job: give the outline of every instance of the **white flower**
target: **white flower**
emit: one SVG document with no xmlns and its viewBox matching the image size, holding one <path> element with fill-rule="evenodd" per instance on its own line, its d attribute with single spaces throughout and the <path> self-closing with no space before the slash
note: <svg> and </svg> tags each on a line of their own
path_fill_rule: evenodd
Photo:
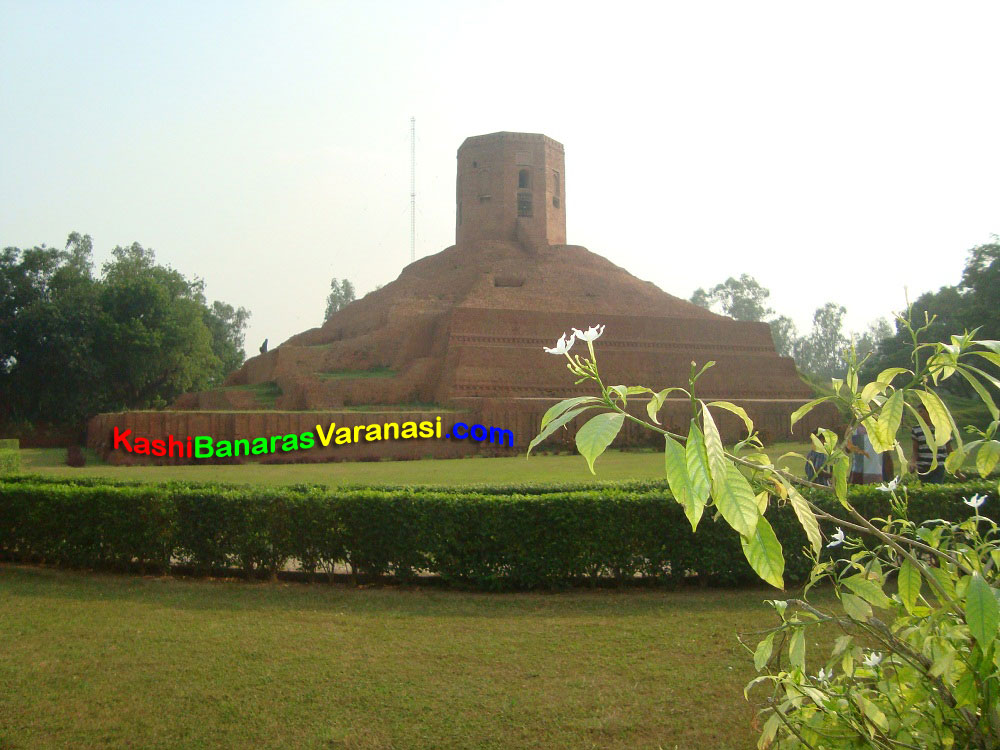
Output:
<svg viewBox="0 0 1000 750">
<path fill-rule="evenodd" d="M 827 683 L 833 676 L 833 670 L 826 671 L 822 666 L 816 677 L 817 680 L 822 683 Z"/>
<path fill-rule="evenodd" d="M 965 504 L 977 510 L 985 501 L 988 497 L 987 495 L 983 495 L 975 494 L 971 498 L 963 500 Z"/>
<path fill-rule="evenodd" d="M 845 538 L 845 534 L 841 527 L 837 527 L 836 533 L 832 536 L 832 541 L 826 545 L 828 548 L 837 546 L 844 542 Z"/>
<path fill-rule="evenodd" d="M 884 483 L 879 485 L 877 488 L 880 491 L 887 492 L 891 492 L 895 490 L 900 480 L 900 477 L 894 477 L 888 484 Z"/>
<path fill-rule="evenodd" d="M 575 328 L 572 329 L 575 337 L 582 341 L 591 342 L 597 339 L 603 334 L 605 327 L 604 325 L 597 325 L 590 327 L 585 333 Z"/>
<path fill-rule="evenodd" d="M 870 652 L 864 660 L 863 664 L 871 668 L 875 668 L 879 666 L 883 658 L 883 654 L 874 652 Z"/>
<path fill-rule="evenodd" d="M 568 353 L 574 342 L 574 336 L 570 335 L 568 341 L 566 338 L 566 334 L 564 332 L 553 348 L 543 347 L 544 351 L 551 354 L 562 355 Z"/>
</svg>

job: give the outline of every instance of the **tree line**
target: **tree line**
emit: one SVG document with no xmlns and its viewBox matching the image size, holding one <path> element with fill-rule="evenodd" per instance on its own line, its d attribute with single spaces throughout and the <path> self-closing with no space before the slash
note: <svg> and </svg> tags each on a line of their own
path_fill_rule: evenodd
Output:
<svg viewBox="0 0 1000 750">
<path fill-rule="evenodd" d="M 844 372 L 852 344 L 859 360 L 867 359 L 861 373 L 873 378 L 875 373 L 892 366 L 912 367 L 910 340 L 903 326 L 889 324 L 884 318 L 874 321 L 862 332 L 851 335 L 844 331 L 845 306 L 829 301 L 814 312 L 811 331 L 800 335 L 794 323 L 788 316 L 778 315 L 766 304 L 771 292 L 746 273 L 738 278 L 731 277 L 709 289 L 699 288 L 692 295 L 690 302 L 740 320 L 765 322 L 770 325 L 776 349 L 780 355 L 793 358 L 801 372 L 816 379 L 828 379 Z M 935 318 L 926 340 L 948 341 L 949 337 L 979 327 L 978 339 L 1000 339 L 1000 237 L 994 236 L 992 242 L 971 249 L 959 284 L 923 294 L 911 303 L 915 320 L 923 321 L 925 315 Z M 956 378 L 949 388 L 960 391 L 963 387 Z"/>
<path fill-rule="evenodd" d="M 207 302 L 202 279 L 190 279 L 172 268 L 157 263 L 154 251 L 137 244 L 115 247 L 98 275 L 93 271 L 93 243 L 90 236 L 72 232 L 63 249 L 40 246 L 24 249 L 9 246 L 0 253 L 0 423 L 76 425 L 98 412 L 163 407 L 180 394 L 221 384 L 226 375 L 244 362 L 244 332 L 250 312 L 220 301 Z"/>
</svg>

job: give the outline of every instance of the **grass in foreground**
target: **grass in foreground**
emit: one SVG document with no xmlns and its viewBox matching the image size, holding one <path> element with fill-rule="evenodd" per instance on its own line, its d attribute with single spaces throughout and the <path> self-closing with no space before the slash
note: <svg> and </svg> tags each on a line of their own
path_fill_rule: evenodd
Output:
<svg viewBox="0 0 1000 750">
<path fill-rule="evenodd" d="M 274 464 L 159 466 L 112 466 L 95 462 L 95 456 L 88 452 L 87 467 L 76 469 L 65 466 L 65 449 L 25 449 L 21 452 L 23 472 L 69 477 L 100 476 L 148 481 L 182 480 L 266 484 L 296 483 L 405 485 L 410 484 L 445 485 L 622 481 L 665 478 L 662 453 L 609 451 L 596 462 L 597 475 L 589 473 L 585 460 L 578 455 L 540 455 L 493 458 L 431 459 L 416 461 L 353 462 L 318 464 Z M 795 443 L 779 443 L 769 448 L 768 453 L 775 459 L 787 451 L 808 452 L 808 445 Z M 798 473 L 802 472 L 802 460 L 788 459 L 781 464 Z"/>
<path fill-rule="evenodd" d="M 474 594 L 427 589 L 407 590 L 120 577 L 0 565 L 0 745 L 4 750 L 66 747 L 411 749 L 442 748 L 752 748 L 754 710 L 741 694 L 754 669 L 734 634 L 762 629 L 775 621 L 764 601 L 778 593 L 770 590 L 593 591 L 552 594 Z"/>
</svg>

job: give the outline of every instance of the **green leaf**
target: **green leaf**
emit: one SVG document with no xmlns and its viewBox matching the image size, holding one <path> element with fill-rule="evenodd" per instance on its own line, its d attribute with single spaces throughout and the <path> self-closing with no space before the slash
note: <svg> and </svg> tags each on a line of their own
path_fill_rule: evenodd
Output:
<svg viewBox="0 0 1000 750">
<path fill-rule="evenodd" d="M 888 386 L 887 383 L 876 381 L 872 381 L 864 386 L 861 392 L 860 397 L 861 401 L 867 406 L 874 396 L 882 394 Z"/>
<path fill-rule="evenodd" d="M 531 450 L 541 442 L 553 433 L 560 427 L 564 425 L 580 414 L 594 407 L 589 406 L 576 409 L 571 409 L 558 417 L 550 421 L 546 426 L 529 444 L 527 454 L 530 454 Z"/>
<path fill-rule="evenodd" d="M 927 361 L 927 365 L 933 369 L 932 378 L 935 384 L 940 380 L 946 380 L 954 374 L 956 360 L 954 355 L 945 351 L 943 351 L 930 357 Z"/>
<path fill-rule="evenodd" d="M 996 366 L 1000 367 L 1000 354 L 993 352 L 989 352 L 975 351 L 971 353 L 985 359 L 989 362 Z"/>
<path fill-rule="evenodd" d="M 927 390 L 917 390 L 916 393 L 926 408 L 935 432 L 935 442 L 940 446 L 946 445 L 949 441 L 951 436 L 951 421 L 947 408 L 935 392 Z"/>
<path fill-rule="evenodd" d="M 895 442 L 897 433 L 900 425 L 904 406 L 903 391 L 896 390 L 883 405 L 878 419 L 879 429 L 887 445 L 883 450 L 887 450 Z"/>
<path fill-rule="evenodd" d="M 964 450 L 960 449 L 957 449 L 948 455 L 945 461 L 945 467 L 947 471 L 953 474 L 957 472 L 964 464 L 967 456 Z"/>
<path fill-rule="evenodd" d="M 998 367 L 1000 367 L 1000 354 L 993 352 L 985 351 L 977 351 L 970 351 L 969 353 L 977 356 Z"/>
<path fill-rule="evenodd" d="M 660 424 L 657 415 L 663 404 L 672 392 L 685 390 L 679 387 L 670 387 L 653 394 L 646 406 L 647 413 L 653 423 Z"/>
<path fill-rule="evenodd" d="M 764 725 L 761 731 L 761 736 L 758 741 L 757 746 L 758 750 L 766 750 L 771 747 L 778 730 L 783 724 L 781 718 L 775 709 Z"/>
<path fill-rule="evenodd" d="M 595 461 L 607 448 L 618 434 L 624 421 L 624 414 L 615 412 L 600 414 L 592 418 L 578 430 L 576 437 L 576 444 L 579 452 L 585 458 L 592 473 L 596 474 L 593 467 Z"/>
<path fill-rule="evenodd" d="M 998 625 L 1000 625 L 1000 606 L 990 587 L 978 572 L 972 574 L 966 596 L 966 619 L 971 632 L 984 651 L 996 639 Z"/>
<path fill-rule="evenodd" d="M 835 659 L 841 656 L 851 644 L 853 640 L 852 635 L 843 635 L 838 637 L 835 641 L 834 647 L 831 653 L 831 659 Z"/>
<path fill-rule="evenodd" d="M 871 606 L 864 600 L 852 594 L 846 593 L 841 593 L 841 602 L 845 612 L 850 618 L 864 622 L 868 620 L 873 614 Z"/>
<path fill-rule="evenodd" d="M 926 570 L 929 575 L 934 579 L 940 589 L 943 590 L 948 597 L 954 598 L 956 595 L 954 580 L 950 573 L 938 567 L 930 566 Z M 932 543 L 931 546 L 937 547 L 938 543 Z"/>
<path fill-rule="evenodd" d="M 792 486 L 786 484 L 786 489 L 794 512 L 808 539 L 817 555 L 822 551 L 822 538 L 818 522 L 804 497 Z"/>
<path fill-rule="evenodd" d="M 976 684 L 975 673 L 971 671 L 967 671 L 958 682 L 953 692 L 956 700 L 956 709 L 960 709 L 964 706 L 974 706 L 978 699 L 978 690 Z"/>
<path fill-rule="evenodd" d="M 754 665 L 756 670 L 761 671 L 770 659 L 773 651 L 773 643 L 776 632 L 771 632 L 764 640 L 760 642 L 754 653 Z"/>
<path fill-rule="evenodd" d="M 592 396 L 583 396 L 563 400 L 549 408 L 545 413 L 542 418 L 539 429 L 542 430 L 554 419 L 568 410 L 575 407 L 588 402 L 598 403 L 600 400 Z"/>
<path fill-rule="evenodd" d="M 850 462 L 846 455 L 839 455 L 834 462 L 833 469 L 834 488 L 836 497 L 844 507 L 848 507 L 847 498 L 847 484 Z"/>
<path fill-rule="evenodd" d="M 784 588 L 783 581 L 784 560 L 781 546 L 771 526 L 765 517 L 759 516 L 754 533 L 748 537 L 741 537 L 744 554 L 753 569 L 761 579 L 780 589 Z"/>
<path fill-rule="evenodd" d="M 987 477 L 992 471 L 1000 459 L 1000 443 L 996 440 L 984 441 L 977 451 L 976 462 L 977 469 L 982 477 Z"/>
<path fill-rule="evenodd" d="M 875 451 L 881 453 L 887 450 L 891 449 L 893 441 L 888 432 L 886 423 L 879 421 L 873 417 L 869 417 L 861 421 L 866 428 L 869 438 Z"/>
<path fill-rule="evenodd" d="M 790 639 L 789 648 L 789 661 L 792 666 L 796 666 L 805 671 L 805 635 L 804 628 L 798 626 L 794 631 Z"/>
<path fill-rule="evenodd" d="M 929 670 L 929 674 L 934 677 L 939 677 L 952 671 L 957 653 L 948 643 L 941 648 L 937 648 L 936 644 L 932 644 L 932 651 L 936 654 Z"/>
<path fill-rule="evenodd" d="M 876 382 L 886 384 L 888 385 L 897 375 L 911 372 L 908 369 L 899 367 L 891 367 L 880 372 L 876 378 Z"/>
<path fill-rule="evenodd" d="M 931 452 L 932 462 L 930 470 L 936 469 L 938 463 L 938 449 L 934 431 L 930 429 L 928 425 L 922 417 L 917 409 L 907 403 L 906 405 L 918 423 L 922 431 L 928 447 Z M 905 462 L 901 459 L 901 466 L 905 466 Z"/>
<path fill-rule="evenodd" d="M 812 444 L 817 451 L 822 452 L 826 452 L 824 444 L 821 440 L 819 436 L 814 433 L 810 433 L 809 437 Z"/>
<path fill-rule="evenodd" d="M 922 583 L 920 572 L 908 559 L 904 559 L 898 574 L 898 592 L 901 600 L 908 613 L 913 614 L 916 607 Z"/>
<path fill-rule="evenodd" d="M 986 405 L 990 412 L 994 420 L 1000 418 L 1000 413 L 991 395 L 975 376 L 969 372 L 964 368 L 959 368 L 958 371 L 972 386 Z"/>
<path fill-rule="evenodd" d="M 880 585 L 860 574 L 845 578 L 841 582 L 863 599 L 874 606 L 884 609 L 891 606 L 891 601 L 883 592 Z"/>
<path fill-rule="evenodd" d="M 669 436 L 665 436 L 665 446 L 664 455 L 667 480 L 672 494 L 677 501 L 684 509 L 685 514 L 692 526 L 692 530 L 696 531 L 698 523 L 703 513 L 707 492 L 703 496 L 693 492 L 689 475 L 685 450 L 678 442 Z"/>
<path fill-rule="evenodd" d="M 976 343 L 985 347 L 992 352 L 1000 356 L 1000 341 L 994 340 L 987 340 L 978 340 Z"/>
<path fill-rule="evenodd" d="M 749 435 L 753 432 L 753 423 L 747 413 L 743 408 L 728 401 L 719 400 L 707 403 L 708 406 L 714 406 L 729 411 L 742 419 Z"/>
<path fill-rule="evenodd" d="M 727 474 L 727 461 L 719 431 L 709 409 L 702 403 L 702 412 L 703 432 L 708 462 L 709 472 L 713 485 L 713 489 L 717 479 L 724 479 Z"/>
<path fill-rule="evenodd" d="M 743 536 L 750 537 L 756 528 L 759 515 L 754 493 L 749 483 L 739 470 L 726 457 L 718 430 L 708 408 L 703 404 L 702 411 L 705 444 L 713 499 L 720 512 L 729 525 Z"/>
<path fill-rule="evenodd" d="M 752 537 L 758 528 L 758 519 L 761 518 L 753 490 L 749 483 L 737 467 L 726 461 L 726 477 L 712 477 L 712 496 L 719 511 L 728 524 L 744 537 Z"/>
<path fill-rule="evenodd" d="M 889 728 L 889 724 L 885 715 L 874 703 L 865 697 L 859 692 L 854 692 L 855 697 L 864 714 L 879 731 L 883 732 L 887 732 Z"/>
<path fill-rule="evenodd" d="M 613 386 L 610 386 L 606 389 L 610 392 L 617 393 L 623 405 L 627 403 L 627 396 L 628 390 L 627 386 L 623 385 L 617 385 Z"/>
<path fill-rule="evenodd" d="M 692 418 L 685 449 L 687 468 L 692 503 L 704 506 L 709 498 L 711 485 L 706 449 L 703 436 L 694 419 Z"/>
<path fill-rule="evenodd" d="M 811 411 L 818 405 L 835 397 L 831 396 L 825 396 L 813 400 L 796 409 L 791 415 L 790 422 L 790 429 L 794 428 L 795 424 Z"/>
</svg>

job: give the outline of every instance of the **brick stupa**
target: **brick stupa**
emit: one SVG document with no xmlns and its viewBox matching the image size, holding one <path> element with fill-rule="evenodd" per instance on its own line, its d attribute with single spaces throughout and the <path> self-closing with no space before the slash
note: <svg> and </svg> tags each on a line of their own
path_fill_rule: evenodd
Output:
<svg viewBox="0 0 1000 750">
<path fill-rule="evenodd" d="M 519 451 L 535 436 L 542 412 L 557 399 L 592 392 L 590 383 L 575 387 L 562 358 L 544 352 L 563 332 L 600 323 L 607 327 L 596 346 L 605 382 L 654 386 L 685 385 L 692 361 L 718 363 L 699 381 L 701 397 L 729 399 L 746 407 L 768 440 L 790 439 L 789 414 L 812 396 L 789 358 L 778 357 L 767 324 L 733 321 L 666 293 L 581 246 L 566 244 L 566 190 L 563 145 L 544 135 L 502 132 L 468 138 L 458 150 L 456 245 L 408 265 L 395 281 L 346 306 L 320 327 L 299 334 L 260 356 L 252 357 L 217 390 L 183 395 L 169 412 L 101 415 L 90 425 L 91 446 L 105 449 L 112 425 L 134 427 L 136 434 L 208 434 L 227 439 L 312 430 L 317 423 L 347 425 L 442 416 L 445 422 L 475 422 L 512 429 Z M 453 441 L 422 440 L 338 447 L 308 452 L 318 459 L 455 455 L 475 447 Z M 690 417 L 686 401 L 668 402 L 663 417 L 680 430 Z M 646 439 L 650 436 L 629 426 L 618 439 L 622 445 Z M 735 438 L 739 422 L 720 417 L 722 430 Z M 800 439 L 813 424 L 810 420 L 796 431 Z M 572 426 L 560 439 L 572 438 Z"/>
</svg>

